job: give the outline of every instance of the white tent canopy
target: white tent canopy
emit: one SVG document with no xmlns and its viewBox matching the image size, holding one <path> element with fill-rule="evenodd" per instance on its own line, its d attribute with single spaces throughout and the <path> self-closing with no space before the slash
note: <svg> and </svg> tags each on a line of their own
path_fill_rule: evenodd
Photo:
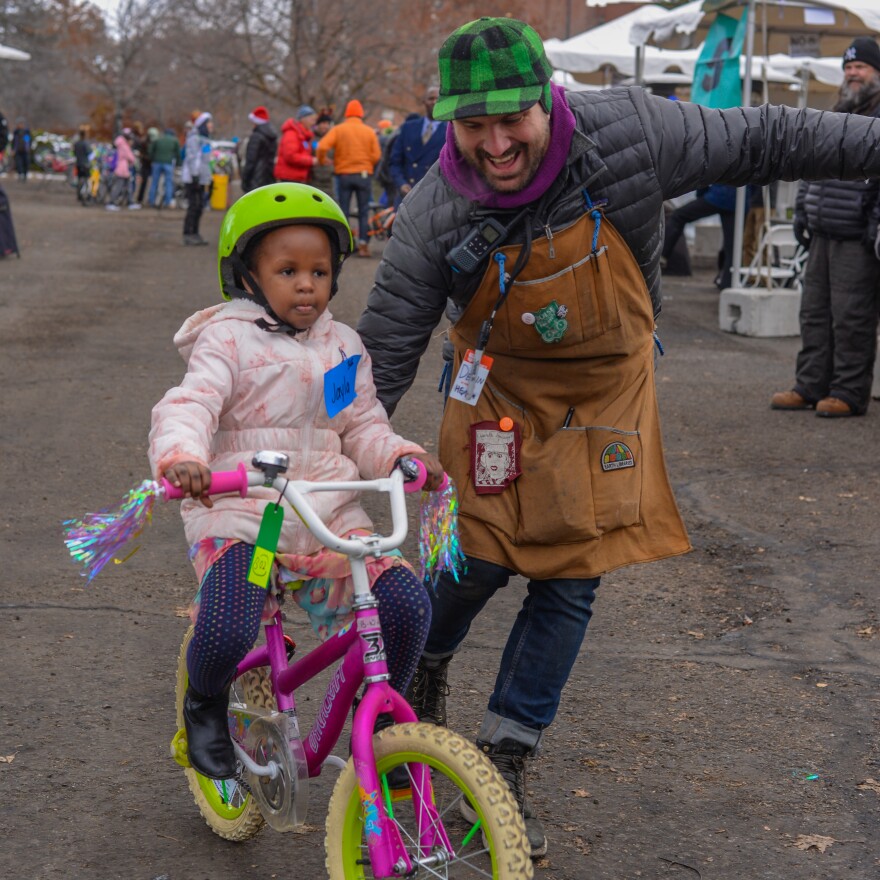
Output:
<svg viewBox="0 0 880 880">
<path fill-rule="evenodd" d="M 658 14 L 668 14 L 668 10 L 656 5 L 649 4 L 566 40 L 548 39 L 543 43 L 550 62 L 560 71 L 583 74 L 596 72 L 608 66 L 614 67 L 622 76 L 633 76 L 636 72 L 635 48 L 630 39 L 630 32 L 643 20 L 655 21 Z M 701 48 L 676 51 L 645 46 L 641 74 L 643 81 L 658 83 L 663 81 L 664 75 L 675 72 L 685 75 L 688 81 L 692 79 Z M 771 82 L 798 85 L 799 68 L 789 62 L 784 67 L 771 61 L 766 67 L 762 59 L 755 59 L 752 66 L 753 79 L 763 81 L 765 77 Z M 744 73 L 744 59 L 741 63 L 741 73 Z"/>
<path fill-rule="evenodd" d="M 592 73 L 608 66 L 614 67 L 621 75 L 634 75 L 636 67 L 636 54 L 629 38 L 632 26 L 645 18 L 653 18 L 666 10 L 662 7 L 651 4 L 640 7 L 633 11 L 566 40 L 548 39 L 544 44 L 547 55 L 554 67 L 575 73 Z M 648 46 L 644 49 L 643 72 L 646 77 L 664 72 L 672 68 L 687 69 L 692 72 L 699 50 L 671 51 Z"/>
<path fill-rule="evenodd" d="M 0 60 L 28 61 L 32 58 L 29 53 L 0 44 Z"/>
<path fill-rule="evenodd" d="M 761 22 L 761 16 L 766 14 L 768 27 L 772 35 L 783 22 L 786 36 L 796 27 L 803 35 L 814 35 L 824 41 L 837 36 L 845 42 L 856 36 L 880 31 L 880 0 L 792 0 L 782 3 L 758 1 L 757 22 Z M 675 43 L 685 47 L 689 44 L 688 38 L 701 27 L 705 27 L 704 17 L 714 21 L 715 12 L 705 13 L 703 0 L 695 0 L 672 10 L 653 7 L 651 12 L 631 21 L 629 40 L 633 46 L 652 44 L 660 46 Z M 739 15 L 746 3 L 730 2 L 730 15 Z M 841 48 L 838 58 L 844 53 Z"/>
</svg>

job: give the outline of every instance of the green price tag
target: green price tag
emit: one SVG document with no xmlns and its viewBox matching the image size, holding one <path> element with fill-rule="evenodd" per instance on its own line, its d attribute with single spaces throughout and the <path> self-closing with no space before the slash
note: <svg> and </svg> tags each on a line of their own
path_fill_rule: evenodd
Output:
<svg viewBox="0 0 880 880">
<path fill-rule="evenodd" d="M 279 504 L 269 504 L 265 508 L 254 552 L 247 577 L 248 582 L 267 590 L 283 520 L 283 510 Z"/>
</svg>

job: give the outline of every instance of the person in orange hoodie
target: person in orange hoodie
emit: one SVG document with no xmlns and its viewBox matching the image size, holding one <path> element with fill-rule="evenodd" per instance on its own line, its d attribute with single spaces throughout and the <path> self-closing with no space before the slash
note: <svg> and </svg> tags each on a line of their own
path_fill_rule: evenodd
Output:
<svg viewBox="0 0 880 880">
<path fill-rule="evenodd" d="M 311 128 L 317 120 L 317 113 L 310 105 L 301 105 L 297 111 L 296 118 L 289 118 L 282 124 L 280 144 L 274 170 L 274 176 L 277 181 L 288 182 L 311 183 L 311 169 L 318 159 L 312 154 L 311 143 L 312 137 Z"/>
<path fill-rule="evenodd" d="M 374 130 L 363 122 L 364 110 L 359 100 L 348 101 L 343 122 L 329 131 L 317 144 L 317 161 L 322 164 L 326 163 L 329 151 L 333 153 L 333 165 L 340 205 L 345 213 L 349 214 L 352 195 L 357 198 L 358 232 L 358 257 L 369 257 L 368 232 L 368 216 L 369 204 L 372 194 L 372 177 L 374 169 L 382 156 L 377 136 Z"/>
</svg>

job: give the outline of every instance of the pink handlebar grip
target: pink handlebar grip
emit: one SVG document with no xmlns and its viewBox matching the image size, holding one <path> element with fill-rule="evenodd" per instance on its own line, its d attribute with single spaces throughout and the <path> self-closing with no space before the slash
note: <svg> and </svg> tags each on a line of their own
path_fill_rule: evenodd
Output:
<svg viewBox="0 0 880 880">
<path fill-rule="evenodd" d="M 412 493 L 422 489 L 427 479 L 427 471 L 425 465 L 418 459 L 410 459 L 416 466 L 420 475 L 413 481 L 404 483 L 404 491 L 407 493 Z M 434 491 L 444 491 L 447 487 L 449 483 L 448 474 L 444 473 L 440 486 Z"/>
<path fill-rule="evenodd" d="M 237 492 L 242 498 L 246 497 L 248 489 L 248 474 L 244 463 L 240 462 L 235 471 L 221 471 L 212 473 L 210 487 L 207 494 L 212 495 Z M 184 497 L 182 490 L 172 485 L 165 477 L 160 482 L 166 500 L 179 499 Z"/>
</svg>

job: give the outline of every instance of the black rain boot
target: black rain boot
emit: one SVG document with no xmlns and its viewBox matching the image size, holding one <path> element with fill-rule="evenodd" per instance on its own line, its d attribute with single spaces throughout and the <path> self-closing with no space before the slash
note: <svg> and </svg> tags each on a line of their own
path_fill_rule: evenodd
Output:
<svg viewBox="0 0 880 880">
<path fill-rule="evenodd" d="M 547 851 L 547 840 L 541 823 L 526 800 L 525 759 L 532 752 L 526 745 L 505 738 L 499 745 L 477 740 L 476 744 L 478 749 L 487 755 L 509 787 L 515 798 L 523 817 L 532 858 L 543 856 Z M 476 821 L 476 814 L 470 809 L 470 805 L 462 801 L 462 814 L 470 821 Z"/>
<path fill-rule="evenodd" d="M 450 691 L 448 683 L 448 667 L 453 655 L 437 660 L 420 658 L 412 679 L 404 695 L 416 713 L 420 721 L 440 726 L 447 727 L 446 698 Z"/>
<path fill-rule="evenodd" d="M 229 696 L 229 686 L 215 696 L 205 697 L 189 686 L 184 699 L 183 711 L 190 765 L 201 774 L 212 779 L 227 779 L 237 776 L 237 762 L 228 728 L 227 711 Z"/>
</svg>

